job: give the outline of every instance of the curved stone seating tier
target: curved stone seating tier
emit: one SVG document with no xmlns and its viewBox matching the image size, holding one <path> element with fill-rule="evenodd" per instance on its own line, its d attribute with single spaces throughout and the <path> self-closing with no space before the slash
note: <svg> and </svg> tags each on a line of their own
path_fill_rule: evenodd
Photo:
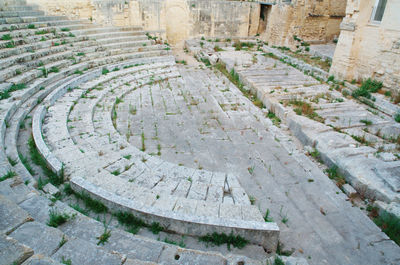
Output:
<svg viewBox="0 0 400 265">
<path fill-rule="evenodd" d="M 114 38 L 111 33 L 118 33 L 118 30 L 106 29 L 113 32 L 104 33 L 103 36 L 97 36 L 97 38 L 89 41 L 88 37 L 68 38 L 63 38 L 64 45 L 54 47 L 54 40 L 52 40 L 32 45 L 27 44 L 8 50 L 6 49 L 0 56 L 4 61 L 12 54 L 11 60 L 7 62 L 8 68 L 0 71 L 1 82 L 6 80 L 10 83 L 25 83 L 35 78 L 43 75 L 43 69 L 51 70 L 52 67 L 61 68 L 67 65 L 71 65 L 84 60 L 92 60 L 96 58 L 100 58 L 111 55 L 129 56 L 132 51 L 141 52 L 151 51 L 155 49 L 160 49 L 156 46 L 151 47 L 152 41 L 147 40 L 147 37 L 143 35 L 119 38 Z M 16 65 L 12 66 L 12 64 L 21 60 L 28 60 L 30 59 L 36 59 L 23 65 Z M 121 32 L 124 34 L 136 34 L 141 32 Z M 67 47 L 69 43 L 74 48 Z M 34 51 L 39 49 L 38 54 Z M 59 52 L 64 49 L 64 53 Z M 25 72 L 21 75 L 16 74 Z"/>
<path fill-rule="evenodd" d="M 237 264 L 242 261 L 246 264 L 261 264 L 263 262 L 232 254 L 225 256 L 215 252 L 208 252 L 183 248 L 162 242 L 134 235 L 114 227 L 108 227 L 110 237 L 104 245 L 98 245 L 98 236 L 104 233 L 104 224 L 86 216 L 59 201 L 54 203 L 44 196 L 40 196 L 36 190 L 27 187 L 17 179 L 0 182 L 0 211 L 3 215 L 0 224 L 0 243 L 2 247 L 2 264 L 10 264 L 16 261 L 20 264 L 62 264 L 57 261 L 70 260 L 72 264 L 113 264 L 117 265 L 124 264 L 186 264 L 194 259 L 201 264 Z M 74 217 L 56 228 L 47 226 L 51 209 Z"/>
<path fill-rule="evenodd" d="M 80 97 L 84 100 L 97 98 L 97 96 L 89 94 L 100 90 L 93 89 L 88 95 L 78 88 L 67 94 L 67 101 L 61 97 L 49 110 L 50 115 L 48 123 L 53 128 L 62 128 L 57 131 L 52 130 L 46 125 L 44 129 L 50 137 L 58 136 L 59 139 L 47 139 L 50 143 L 56 143 L 60 147 L 62 142 L 65 146 L 58 150 L 51 150 L 56 157 L 64 156 L 60 161 L 65 164 L 66 173 L 70 175 L 72 184 L 76 180 L 82 179 L 85 183 L 89 183 L 99 191 L 109 192 L 120 198 L 135 201 L 134 207 L 128 210 L 134 213 L 140 215 L 150 221 L 149 216 L 151 216 L 172 231 L 199 236 L 208 233 L 218 231 L 221 223 L 212 223 L 219 219 L 227 221 L 226 231 L 236 231 L 254 243 L 262 245 L 271 250 L 275 250 L 279 229 L 274 223 L 265 225 L 257 208 L 248 204 L 248 197 L 245 205 L 224 204 L 221 208 L 222 203 L 204 201 L 195 199 L 174 197 L 161 192 L 157 193 L 145 187 L 138 186 L 121 176 L 114 176 L 111 172 L 98 167 L 96 163 L 107 162 L 106 155 L 100 158 L 98 150 L 89 149 L 83 150 L 88 146 L 80 145 L 76 146 L 73 140 L 68 136 L 69 132 L 67 127 L 68 113 L 72 106 L 74 110 L 79 104 L 74 103 Z M 113 143 L 120 151 L 122 145 L 125 152 L 132 148 L 113 128 L 111 120 L 111 112 L 108 110 L 108 119 L 104 119 L 108 134 L 98 135 L 100 139 L 119 142 L 120 145 Z M 144 154 L 140 155 L 137 149 L 130 153 L 136 154 L 136 162 L 143 158 L 149 163 L 147 167 L 151 173 L 152 165 L 162 165 L 162 161 Z M 187 229 L 183 230 L 171 225 L 182 214 L 184 215 Z M 255 229 L 251 228 L 254 224 L 249 226 L 242 225 L 248 221 L 260 224 L 262 232 L 257 230 L 261 237 L 253 237 Z M 205 220 L 190 222 L 191 218 L 197 218 L 204 215 L 213 217 L 211 223 Z M 234 177 L 215 174 L 220 177 L 222 191 L 225 179 L 236 179 Z M 83 187 L 79 189 L 77 184 L 72 186 L 77 190 L 84 189 L 95 198 L 95 194 Z M 100 141 L 97 137 L 93 137 L 92 144 L 99 146 Z M 153 77 L 147 73 L 148 83 L 153 82 Z M 168 213 L 157 216 L 153 216 L 153 212 Z M 119 202 L 108 201 L 107 204 L 113 203 L 116 208 Z M 113 154 L 107 154 L 112 150 L 106 150 L 107 157 L 113 157 Z M 165 197 L 171 200 L 157 200 L 159 197 Z M 91 113 L 90 108 L 80 113 Z M 130 81 L 137 80 L 138 76 L 133 76 Z M 61 117 L 52 115 L 57 113 L 63 113 Z M 87 125 L 87 118 L 81 118 Z M 81 136 L 85 133 L 80 132 L 76 135 Z M 105 79 L 100 78 L 99 84 Z M 146 208 L 136 208 L 141 205 Z M 138 84 L 143 85 L 142 79 Z M 58 123 L 52 124 L 53 119 Z M 46 102 L 53 101 L 46 98 Z M 93 105 L 100 105 L 94 101 Z M 40 132 L 33 134 L 40 136 Z M 188 177 L 184 175 L 186 183 Z M 123 84 L 129 81 L 124 79 Z M 122 154 L 117 158 L 121 160 Z M 44 115 L 38 111 L 38 115 Z M 150 213 L 145 209 L 151 209 Z M 38 125 L 33 128 L 40 128 Z M 107 120 L 109 121 L 107 129 Z M 153 72 L 159 74 L 161 72 Z M 171 216 L 175 216 L 174 220 Z"/>
<path fill-rule="evenodd" d="M 1 138 L 4 143 L 4 135 L 6 124 L 10 122 L 9 118 L 14 115 L 14 113 L 17 109 L 21 109 L 21 104 L 30 98 L 30 110 L 47 95 L 50 91 L 64 83 L 71 78 L 69 75 L 79 70 L 81 71 L 88 68 L 102 65 L 123 60 L 125 57 L 111 56 L 104 58 L 69 66 L 66 70 L 62 70 L 58 73 L 52 73 L 46 78 L 35 79 L 33 83 L 29 84 L 25 89 L 13 92 L 10 98 L 2 100 L 2 105 L 0 115 L 2 123 Z M 160 51 L 156 50 L 150 52 L 134 53 L 127 56 L 129 58 L 140 58 L 146 56 L 159 55 Z M 22 112 L 18 117 L 18 122 L 14 124 L 14 140 L 10 139 L 15 142 L 18 134 L 18 127 L 20 123 L 24 118 L 27 112 Z M 10 157 L 17 161 L 19 161 L 18 153 L 17 153 L 16 148 L 9 148 L 8 151 Z M 21 171 L 25 173 L 26 169 L 19 163 L 17 173 Z M 6 156 L 3 147 L 0 150 L 0 154 L 4 159 Z M 15 147 L 15 145 L 8 143 L 9 146 Z M 124 66 L 131 63 L 129 61 L 122 66 Z M 37 94 L 38 91 L 42 91 L 40 94 Z M 98 70 L 99 74 L 101 74 L 101 70 Z M 47 88 L 43 92 L 42 88 Z M 6 169 L 9 167 L 3 167 Z"/>
</svg>

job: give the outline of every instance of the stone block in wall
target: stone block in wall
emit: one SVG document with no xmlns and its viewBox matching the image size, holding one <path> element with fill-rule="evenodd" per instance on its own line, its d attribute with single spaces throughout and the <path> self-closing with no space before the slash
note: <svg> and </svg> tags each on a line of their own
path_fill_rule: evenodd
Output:
<svg viewBox="0 0 400 265">
<path fill-rule="evenodd" d="M 356 27 L 356 24 L 352 22 L 347 22 L 343 21 L 340 25 L 340 29 L 342 30 L 351 31 L 355 31 Z"/>
</svg>

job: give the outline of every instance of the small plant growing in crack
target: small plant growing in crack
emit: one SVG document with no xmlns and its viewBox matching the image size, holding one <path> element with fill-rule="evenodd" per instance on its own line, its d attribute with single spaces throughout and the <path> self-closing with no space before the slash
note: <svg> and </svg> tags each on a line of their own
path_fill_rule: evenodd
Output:
<svg viewBox="0 0 400 265">
<path fill-rule="evenodd" d="M 250 195 L 249 198 L 251 205 L 254 205 L 256 201 L 256 198 L 254 196 Z"/>
<path fill-rule="evenodd" d="M 248 172 L 252 175 L 253 175 L 255 167 L 254 165 L 250 167 L 248 167 Z"/>
<path fill-rule="evenodd" d="M 264 221 L 267 222 L 273 222 L 273 219 L 270 215 L 270 211 L 268 208 L 264 216 Z"/>
<path fill-rule="evenodd" d="M 287 213 L 283 213 L 283 206 L 281 206 L 280 211 L 281 222 L 285 224 L 289 221 L 288 220 Z"/>
<path fill-rule="evenodd" d="M 104 219 L 103 226 L 104 224 L 104 232 L 98 237 L 97 238 L 99 241 L 98 240 L 97 245 L 104 245 L 107 241 L 108 243 L 108 240 L 111 236 L 111 230 L 108 229 L 108 225 Z M 111 218 L 110 221 L 111 223 Z"/>
<path fill-rule="evenodd" d="M 48 226 L 54 227 L 58 227 L 58 226 L 63 224 L 69 220 L 72 217 L 65 213 L 60 213 L 58 210 L 54 209 L 50 209 L 49 214 L 49 220 L 47 223 Z"/>
<path fill-rule="evenodd" d="M 116 176 L 120 175 L 120 171 L 118 169 L 111 172 L 111 175 L 112 173 L 115 177 Z"/>
</svg>

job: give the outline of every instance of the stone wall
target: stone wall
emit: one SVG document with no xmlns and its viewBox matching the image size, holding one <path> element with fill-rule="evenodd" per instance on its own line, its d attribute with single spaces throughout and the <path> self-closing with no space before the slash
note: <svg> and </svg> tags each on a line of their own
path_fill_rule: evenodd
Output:
<svg viewBox="0 0 400 265">
<path fill-rule="evenodd" d="M 286 46 L 292 47 L 296 44 L 293 38 L 295 36 L 309 43 L 325 43 L 331 41 L 339 36 L 340 30 L 339 26 L 345 14 L 346 4 L 346 0 L 294 0 L 290 1 L 284 0 L 278 0 L 276 4 L 269 7 L 268 16 L 263 19 L 267 21 L 266 30 L 261 35 L 263 39 L 273 45 Z"/>
<path fill-rule="evenodd" d="M 348 4 L 346 12 L 346 16 L 341 25 L 341 32 L 331 68 L 330 73 L 340 78 L 350 80 L 355 79 L 359 81 L 371 77 L 378 80 L 383 81 L 385 87 L 396 94 L 400 93 L 400 21 L 399 17 L 400 11 L 400 1 L 396 0 L 388 0 L 383 18 L 381 23 L 377 23 L 371 22 L 371 16 L 375 0 L 348 0 Z"/>
<path fill-rule="evenodd" d="M 174 43 L 189 38 L 202 36 L 213 37 L 222 37 L 226 36 L 241 37 L 245 37 L 257 34 L 260 12 L 260 4 L 253 2 L 227 1 L 221 0 L 204 0 L 200 1 L 194 0 L 58 0 L 54 1 L 42 0 L 28 0 L 28 3 L 37 4 L 46 12 L 53 15 L 65 15 L 73 19 L 90 19 L 95 22 L 105 25 L 126 26 L 141 26 L 147 31 L 159 32 L 162 37 L 167 38 L 169 42 Z"/>
</svg>

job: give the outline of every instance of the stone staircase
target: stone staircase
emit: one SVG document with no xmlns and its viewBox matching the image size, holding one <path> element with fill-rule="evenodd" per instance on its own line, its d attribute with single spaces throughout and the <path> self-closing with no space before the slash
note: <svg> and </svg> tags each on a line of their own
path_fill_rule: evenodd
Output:
<svg viewBox="0 0 400 265">
<path fill-rule="evenodd" d="M 157 223 L 170 233 L 199 237 L 213 232 L 240 235 L 253 244 L 260 245 L 272 253 L 276 250 L 280 228 L 274 223 L 265 223 L 259 210 L 253 205 L 235 177 L 229 174 L 192 169 L 172 164 L 148 155 L 129 144 L 117 131 L 113 123 L 113 113 L 124 93 L 170 79 L 179 78 L 179 73 L 166 45 L 157 45 L 146 37 L 141 29 L 133 27 L 101 27 L 85 21 L 70 21 L 63 17 L 47 16 L 35 6 L 27 6 L 24 0 L 7 1 L 0 3 L 0 125 L 0 212 L 2 217 L 0 223 L 0 264 L 133 264 L 262 264 L 245 256 L 184 248 L 129 233 L 113 226 L 109 228 L 110 236 L 103 245 L 99 247 L 99 238 L 108 231 L 105 224 L 84 215 L 57 199 L 58 190 L 51 186 L 46 193 L 39 189 L 42 179 L 38 173 L 34 174 L 24 166 L 25 159 L 21 149 L 21 129 L 31 131 L 37 148 L 51 170 L 57 174 L 64 174 L 76 194 L 83 192 L 111 209 L 131 213 L 149 223 Z M 56 227 L 47 226 L 52 210 L 70 216 L 68 221 Z M 32 124 L 25 128 L 27 119 L 32 119 Z"/>
</svg>

